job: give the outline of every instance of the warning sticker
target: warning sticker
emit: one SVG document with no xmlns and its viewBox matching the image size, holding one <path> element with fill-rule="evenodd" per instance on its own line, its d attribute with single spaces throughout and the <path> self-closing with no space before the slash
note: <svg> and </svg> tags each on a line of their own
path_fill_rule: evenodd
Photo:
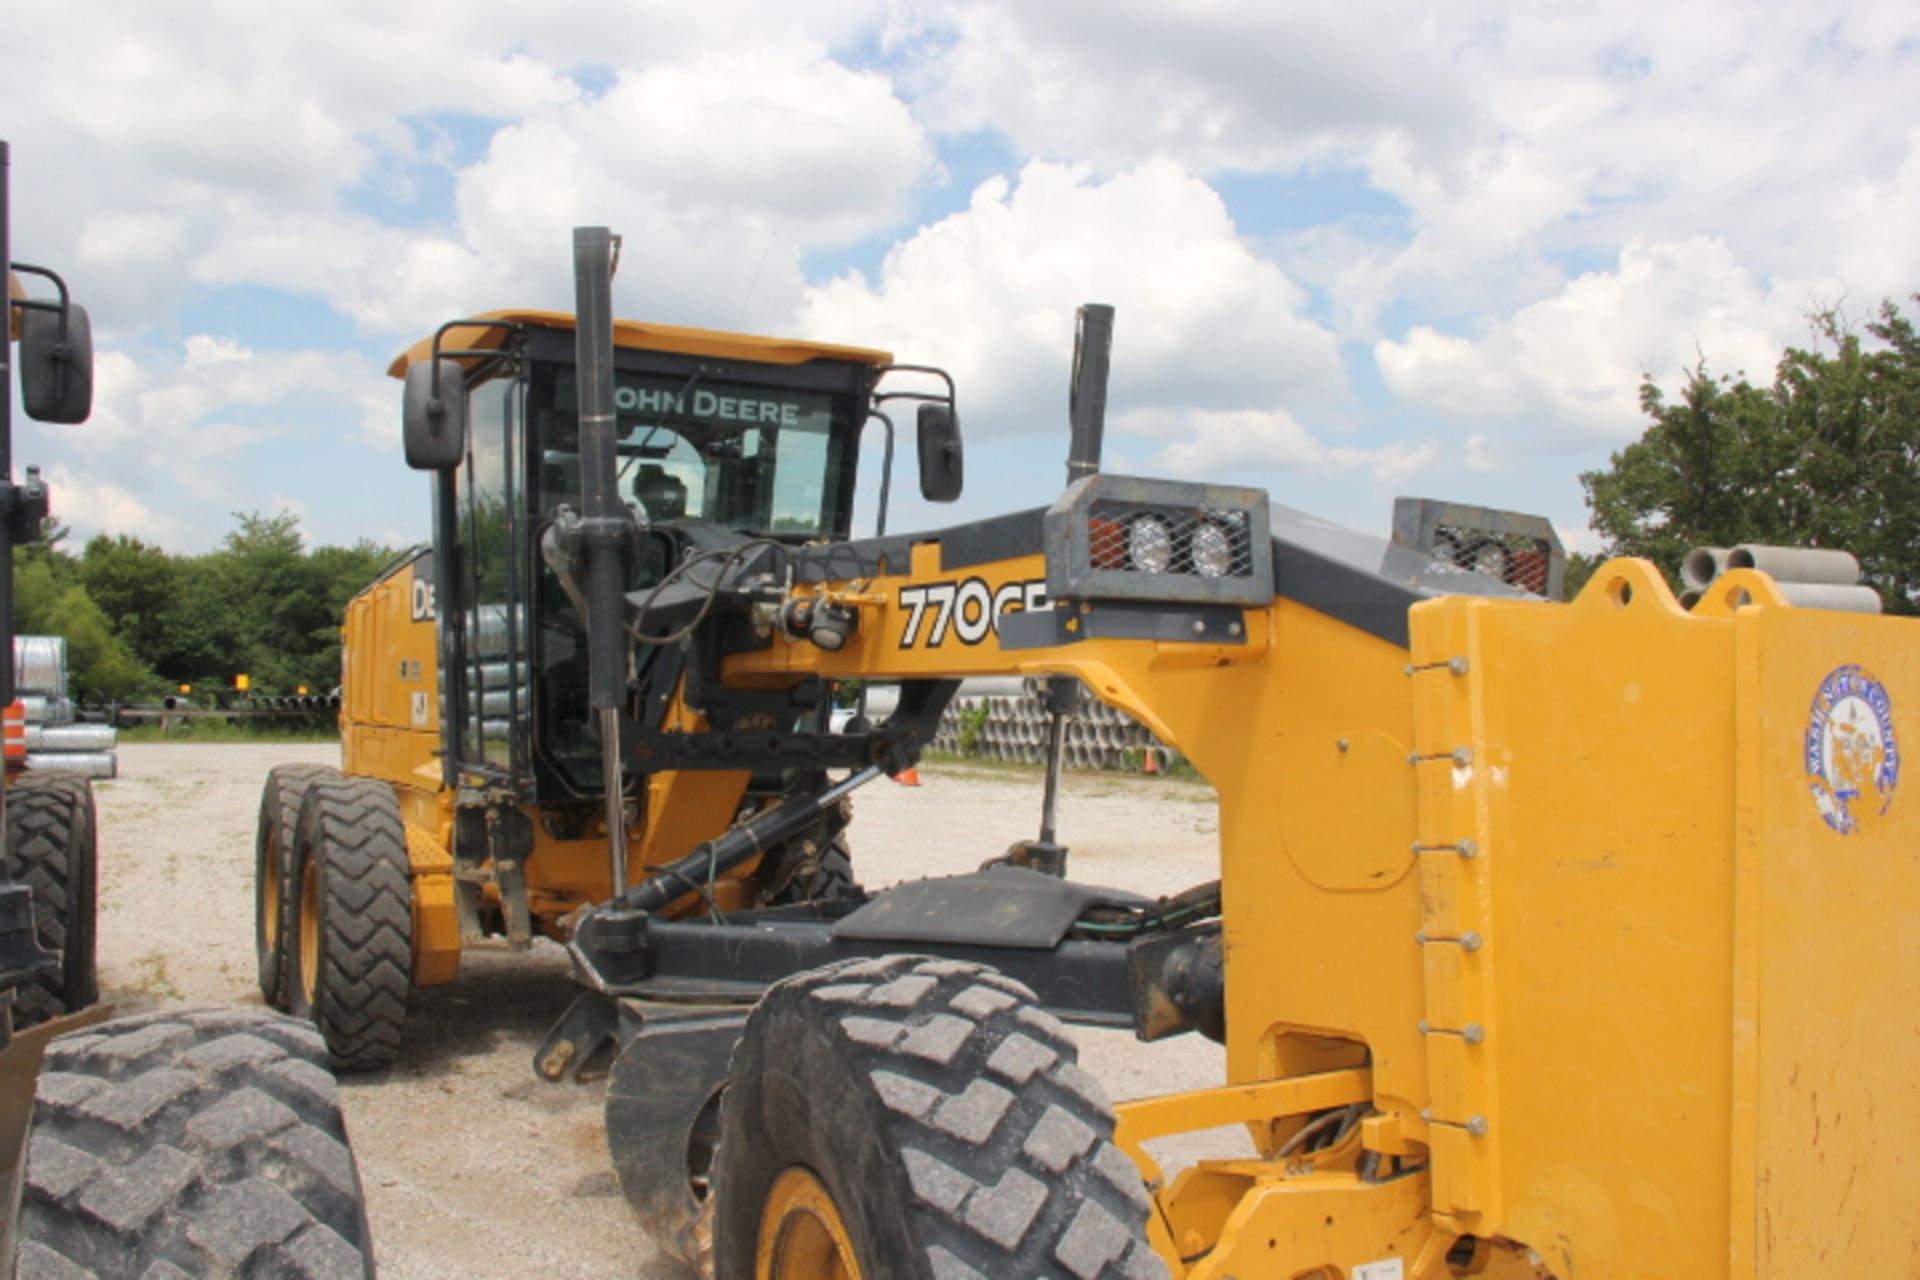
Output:
<svg viewBox="0 0 1920 1280">
<path fill-rule="evenodd" d="M 1402 1259 L 1394 1258 L 1380 1261 L 1362 1264 L 1355 1267 L 1352 1273 L 1352 1280 L 1404 1280 L 1404 1268 Z"/>
</svg>

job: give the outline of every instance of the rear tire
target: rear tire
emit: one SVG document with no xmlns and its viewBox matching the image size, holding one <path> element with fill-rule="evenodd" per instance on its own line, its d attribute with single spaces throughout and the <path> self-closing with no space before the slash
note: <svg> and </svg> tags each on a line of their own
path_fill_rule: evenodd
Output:
<svg viewBox="0 0 1920 1280">
<path fill-rule="evenodd" d="M 98 996 L 95 946 L 97 906 L 97 825 L 92 788 L 86 778 L 31 772 L 15 780 L 6 791 L 6 837 L 15 877 L 32 889 L 37 939 L 44 948 L 61 953 L 60 967 L 18 987 L 13 1022 L 18 1027 L 33 1026 L 93 1004 Z"/>
<path fill-rule="evenodd" d="M 852 855 L 846 834 L 835 834 L 823 849 L 813 837 L 796 838 L 769 856 L 779 865 L 776 871 L 778 888 L 767 896 L 767 904 L 773 906 L 812 902 L 865 901 L 865 892 L 855 878 Z"/>
<path fill-rule="evenodd" d="M 288 1011 L 291 967 L 288 948 L 291 905 L 296 899 L 292 877 L 292 860 L 288 855 L 293 845 L 301 801 L 311 783 L 320 778 L 340 778 L 339 771 L 326 765 L 279 765 L 270 770 L 263 789 L 256 831 L 256 945 L 258 978 L 261 995 L 275 1010 Z"/>
<path fill-rule="evenodd" d="M 359 1175 L 348 1142 L 334 1081 L 320 1064 L 325 1051 L 311 1027 L 263 1012 L 210 1011 L 145 1015 L 70 1034 L 49 1046 L 34 1113 L 20 1222 L 18 1276 L 148 1280 L 158 1277 L 306 1276 L 318 1280 L 365 1280 L 374 1270 Z"/>
<path fill-rule="evenodd" d="M 1074 1280 L 1165 1279 L 1168 1269 L 1145 1239 L 1150 1202 L 1136 1166 L 1111 1141 L 1114 1119 L 1098 1084 L 1078 1067 L 1075 1045 L 1025 987 L 977 964 L 896 956 L 830 966 L 778 984 L 755 1007 L 734 1055 L 716 1155 L 713 1234 L 718 1280 L 751 1280 L 768 1260 L 773 1277 L 829 1272 L 819 1255 L 850 1246 L 862 1275 L 890 1280 L 979 1280 L 984 1277 L 1059 1277 Z"/>
<path fill-rule="evenodd" d="M 291 925 L 288 934 L 290 1006 L 295 1015 L 311 1019 L 322 1035 L 333 1069 L 344 1072 L 388 1066 L 398 1054 L 407 1010 L 412 959 L 412 903 L 404 825 L 391 786 L 373 778 L 333 777 L 314 779 L 307 788 L 296 827 Z"/>
</svg>

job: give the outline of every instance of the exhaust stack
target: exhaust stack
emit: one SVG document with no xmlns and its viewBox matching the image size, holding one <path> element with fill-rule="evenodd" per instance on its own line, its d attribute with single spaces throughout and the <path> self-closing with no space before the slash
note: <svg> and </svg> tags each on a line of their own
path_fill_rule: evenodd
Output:
<svg viewBox="0 0 1920 1280">
<path fill-rule="evenodd" d="M 1098 472 L 1102 452 L 1114 313 L 1111 305 L 1088 303 L 1078 308 L 1069 398 L 1071 440 L 1067 471 L 1067 484 Z"/>
</svg>

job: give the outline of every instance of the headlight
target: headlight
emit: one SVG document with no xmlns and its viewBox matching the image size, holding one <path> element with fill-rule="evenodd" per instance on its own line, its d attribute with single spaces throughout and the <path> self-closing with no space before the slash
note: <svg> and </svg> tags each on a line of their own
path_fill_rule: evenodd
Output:
<svg viewBox="0 0 1920 1280">
<path fill-rule="evenodd" d="M 1225 577 L 1231 569 L 1233 562 L 1232 537 L 1222 525 L 1210 520 L 1202 520 L 1195 527 L 1191 536 L 1191 558 L 1194 570 L 1202 576 L 1210 578 Z"/>
<path fill-rule="evenodd" d="M 1506 581 L 1509 564 L 1507 549 L 1500 543 L 1492 539 L 1484 539 L 1469 550 L 1469 567 L 1475 572 L 1498 581 Z"/>
<path fill-rule="evenodd" d="M 1173 537 L 1166 523 L 1155 516 L 1139 516 L 1128 525 L 1128 549 L 1132 567 L 1137 570 L 1152 573 L 1163 573 L 1170 568 L 1173 556 Z"/>
</svg>

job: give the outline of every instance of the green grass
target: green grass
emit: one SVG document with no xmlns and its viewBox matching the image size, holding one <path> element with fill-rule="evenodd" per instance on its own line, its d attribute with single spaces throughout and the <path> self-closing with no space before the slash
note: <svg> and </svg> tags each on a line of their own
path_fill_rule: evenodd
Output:
<svg viewBox="0 0 1920 1280">
<path fill-rule="evenodd" d="M 1157 775 L 1111 770 L 1067 768 L 1065 776 L 1098 783 L 1110 783 L 1114 788 L 1167 786 L 1182 797 L 1208 801 L 1213 800 L 1213 789 L 1199 772 L 1183 759 L 1178 759 Z M 923 763 L 946 773 L 1040 778 L 1044 773 L 1043 764 L 991 759 L 940 750 L 926 750 L 922 756 Z M 1119 794 L 1115 791 L 1100 794 Z"/>
<path fill-rule="evenodd" d="M 233 724 L 222 718 L 194 718 L 175 721 L 168 724 L 148 723 L 122 728 L 118 736 L 119 743 L 202 743 L 206 744 L 235 743 L 321 743 L 338 741 L 338 729 L 332 724 L 297 727 L 245 721 Z"/>
</svg>

